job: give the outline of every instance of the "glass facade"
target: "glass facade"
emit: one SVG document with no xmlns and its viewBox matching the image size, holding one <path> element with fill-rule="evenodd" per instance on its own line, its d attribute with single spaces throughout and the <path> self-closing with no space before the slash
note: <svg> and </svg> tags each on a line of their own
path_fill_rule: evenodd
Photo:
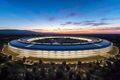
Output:
<svg viewBox="0 0 120 80">
<path fill-rule="evenodd" d="M 40 50 L 35 50 L 23 49 L 14 47 L 10 45 L 8 45 L 10 50 L 20 55 L 17 56 L 20 57 L 24 57 L 22 56 L 29 57 L 43 58 L 47 58 L 60 59 L 68 59 L 77 58 L 81 58 L 93 56 L 101 55 L 102 56 L 106 56 L 106 55 L 110 50 L 111 52 L 112 46 L 112 45 L 109 46 L 104 48 L 96 49 L 86 50 L 82 50 L 68 51 L 54 51 Z"/>
</svg>

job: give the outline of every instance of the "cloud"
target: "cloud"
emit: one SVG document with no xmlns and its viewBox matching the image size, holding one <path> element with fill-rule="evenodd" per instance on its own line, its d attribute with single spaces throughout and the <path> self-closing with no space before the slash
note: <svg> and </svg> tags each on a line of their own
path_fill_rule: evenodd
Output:
<svg viewBox="0 0 120 80">
<path fill-rule="evenodd" d="M 53 16 L 51 17 L 49 17 L 48 20 L 50 21 L 54 21 L 60 18 Z"/>
<path fill-rule="evenodd" d="M 74 17 L 78 15 L 76 12 L 66 12 L 62 13 L 59 13 L 64 15 L 54 16 L 48 17 L 48 21 L 55 21 L 56 20 L 69 18 Z"/>
<path fill-rule="evenodd" d="M 90 25 L 95 26 L 107 25 L 111 23 L 101 22 L 96 22 L 94 23 L 90 23 Z"/>
<path fill-rule="evenodd" d="M 105 27 L 103 28 L 96 28 L 93 30 L 120 30 L 120 27 Z"/>
<path fill-rule="evenodd" d="M 87 21 L 75 22 L 69 22 L 71 21 L 67 22 L 60 24 L 60 25 L 64 26 L 69 25 L 73 25 L 77 26 L 81 25 L 82 26 L 87 25 L 96 26 L 107 25 L 111 23 L 101 22 L 91 21 Z"/>
<path fill-rule="evenodd" d="M 65 18 L 67 18 L 77 16 L 77 13 L 75 12 L 69 12 L 71 13 L 67 13 L 65 16 Z"/>
<path fill-rule="evenodd" d="M 59 25 L 65 26 L 66 25 L 70 25 L 74 23 L 72 22 L 68 21 L 70 22 L 66 22 Z"/>
<path fill-rule="evenodd" d="M 69 25 L 82 26 L 90 26 L 88 25 L 92 26 L 96 26 L 107 25 L 112 24 L 105 21 L 110 20 L 120 20 L 120 17 L 116 17 L 118 18 L 101 18 L 100 21 L 96 21 L 90 20 L 86 21 L 74 22 L 71 21 L 65 22 L 59 25 L 65 26 Z"/>
<path fill-rule="evenodd" d="M 115 17 L 117 18 L 101 18 L 102 21 L 113 20 L 120 20 L 120 17 Z"/>
</svg>

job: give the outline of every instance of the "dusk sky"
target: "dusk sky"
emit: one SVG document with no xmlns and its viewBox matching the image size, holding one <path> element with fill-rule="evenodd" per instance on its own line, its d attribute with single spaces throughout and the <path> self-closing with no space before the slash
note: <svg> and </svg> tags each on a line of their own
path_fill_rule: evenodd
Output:
<svg viewBox="0 0 120 80">
<path fill-rule="evenodd" d="M 65 33 L 108 33 L 120 33 L 120 0 L 0 0 L 0 29 L 24 29 L 37 31 L 42 32 L 46 32 Z"/>
</svg>

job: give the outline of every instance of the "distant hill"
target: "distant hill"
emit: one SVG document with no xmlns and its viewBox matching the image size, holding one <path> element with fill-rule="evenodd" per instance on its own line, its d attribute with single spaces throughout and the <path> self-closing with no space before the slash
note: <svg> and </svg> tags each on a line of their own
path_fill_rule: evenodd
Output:
<svg viewBox="0 0 120 80">
<path fill-rule="evenodd" d="M 19 36 L 17 37 L 22 36 L 43 36 L 54 35 L 58 35 L 54 33 L 41 32 L 37 32 L 30 30 L 25 30 L 11 29 L 1 29 L 0 32 L 0 37 L 11 36 L 11 37 L 14 36 Z"/>
<path fill-rule="evenodd" d="M 5 36 L 11 36 L 14 35 L 12 36 L 17 35 L 43 35 L 45 33 L 36 32 L 27 30 L 23 30 L 11 29 L 4 29 L 0 30 L 0 37 Z"/>
</svg>

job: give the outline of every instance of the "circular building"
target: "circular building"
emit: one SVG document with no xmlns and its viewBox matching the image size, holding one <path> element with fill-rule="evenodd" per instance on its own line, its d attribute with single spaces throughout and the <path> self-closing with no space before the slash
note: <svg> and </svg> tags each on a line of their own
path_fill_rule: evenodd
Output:
<svg viewBox="0 0 120 80">
<path fill-rule="evenodd" d="M 22 56 L 29 57 L 44 59 L 54 59 L 54 60 L 58 59 L 62 60 L 63 59 L 77 59 L 89 57 L 94 56 L 106 56 L 109 51 L 111 51 L 113 45 L 112 44 L 112 43 L 106 40 L 101 39 L 92 37 L 78 37 L 62 36 L 52 36 L 48 37 L 40 37 L 26 38 L 22 38 L 17 40 L 13 40 L 9 42 L 8 46 L 11 51 L 13 51 L 13 52 L 18 54 L 18 57 L 24 57 Z"/>
</svg>

